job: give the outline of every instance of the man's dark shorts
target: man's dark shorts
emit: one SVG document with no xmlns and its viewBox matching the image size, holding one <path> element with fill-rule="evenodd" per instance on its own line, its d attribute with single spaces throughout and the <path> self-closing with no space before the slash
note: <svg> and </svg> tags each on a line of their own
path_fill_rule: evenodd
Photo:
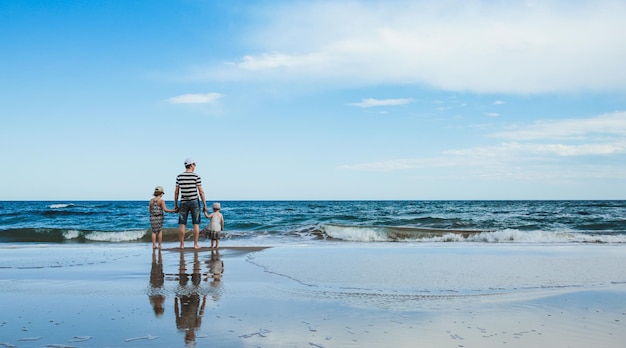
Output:
<svg viewBox="0 0 626 348">
<path fill-rule="evenodd" d="M 188 214 L 191 213 L 192 220 L 192 224 L 196 225 L 200 225 L 200 214 L 201 212 L 199 200 L 194 200 L 190 201 L 181 201 L 181 205 L 179 209 L 179 224 L 186 225 L 188 218 Z"/>
</svg>

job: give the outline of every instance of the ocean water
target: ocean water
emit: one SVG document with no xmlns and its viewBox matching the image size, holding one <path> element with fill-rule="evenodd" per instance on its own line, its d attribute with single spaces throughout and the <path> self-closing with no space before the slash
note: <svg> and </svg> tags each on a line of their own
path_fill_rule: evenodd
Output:
<svg viewBox="0 0 626 348">
<path fill-rule="evenodd" d="M 557 243 L 626 243 L 626 201 L 226 201 L 221 203 L 226 223 L 222 241 L 231 245 L 262 245 L 334 243 Z M 148 216 L 148 201 L 0 201 L 0 243 L 149 243 L 151 235 Z M 164 225 L 164 242 L 176 242 L 178 238 L 178 214 L 166 214 Z M 209 221 L 203 218 L 201 228 Z M 174 207 L 171 201 L 166 203 L 169 208 Z"/>
</svg>

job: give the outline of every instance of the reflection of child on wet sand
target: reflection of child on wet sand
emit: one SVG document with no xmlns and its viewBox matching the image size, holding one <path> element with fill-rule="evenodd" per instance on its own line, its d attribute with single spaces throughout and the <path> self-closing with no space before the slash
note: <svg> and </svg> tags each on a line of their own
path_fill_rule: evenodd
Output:
<svg viewBox="0 0 626 348">
<path fill-rule="evenodd" d="M 165 297 L 162 293 L 164 282 L 164 277 L 162 259 L 161 250 L 158 251 L 158 259 L 154 249 L 153 251 L 152 258 L 152 264 L 150 276 L 150 285 L 149 300 L 153 307 L 154 312 L 155 316 L 160 317 L 164 314 L 164 307 Z"/>
<path fill-rule="evenodd" d="M 164 212 L 168 212 L 172 213 L 176 210 L 171 210 L 166 207 L 165 202 L 162 198 L 164 194 L 163 188 L 161 186 L 157 186 L 154 191 L 153 197 L 150 201 L 149 206 L 150 221 L 152 233 L 152 243 L 153 249 L 157 249 L 157 236 L 158 238 L 158 248 L 161 249 L 162 239 L 162 229 L 164 218 Z"/>
<path fill-rule="evenodd" d="M 224 262 L 220 258 L 218 250 L 212 250 L 210 260 L 206 261 L 209 271 L 206 275 L 205 282 L 210 278 L 214 279 L 210 283 L 211 289 L 210 291 L 212 299 L 216 302 L 220 300 L 221 294 L 221 279 L 223 275 L 224 271 Z"/>
<path fill-rule="evenodd" d="M 224 264 L 222 260 L 221 261 L 219 253 L 220 252 L 216 251 L 211 253 L 211 257 L 209 263 L 209 277 L 213 277 L 215 283 L 220 281 L 224 271 Z"/>
<path fill-rule="evenodd" d="M 219 248 L 220 233 L 224 228 L 224 220 L 223 216 L 220 212 L 221 208 L 220 203 L 215 202 L 212 206 L 214 212 L 210 214 L 204 212 L 205 216 L 210 219 L 210 221 L 204 232 L 206 233 L 211 240 L 211 248 Z"/>
</svg>

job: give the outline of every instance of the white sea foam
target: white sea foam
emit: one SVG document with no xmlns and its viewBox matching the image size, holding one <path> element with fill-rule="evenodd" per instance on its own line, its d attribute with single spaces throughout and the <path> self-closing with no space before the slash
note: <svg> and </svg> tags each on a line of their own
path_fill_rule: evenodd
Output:
<svg viewBox="0 0 626 348">
<path fill-rule="evenodd" d="M 626 235 L 609 235 L 605 234 L 601 235 L 585 234 L 586 233 L 543 231 L 521 231 L 513 229 L 508 229 L 504 230 L 491 232 L 485 232 L 467 237 L 467 241 L 477 242 L 498 243 L 513 243 L 517 242 L 530 243 L 626 243 Z"/>
<path fill-rule="evenodd" d="M 48 207 L 51 209 L 60 209 L 74 206 L 74 204 L 53 204 Z"/>
<path fill-rule="evenodd" d="M 68 231 L 64 231 L 63 234 L 64 239 L 69 240 L 77 238 L 80 236 L 80 232 L 76 230 L 66 230 Z"/>
<path fill-rule="evenodd" d="M 114 232 L 92 232 L 86 235 L 85 237 L 87 240 L 103 242 L 125 242 L 139 240 L 145 235 L 146 231 L 144 230 L 126 230 L 128 231 Z"/>
<path fill-rule="evenodd" d="M 368 227 L 333 225 L 326 225 L 323 230 L 330 238 L 354 242 L 387 242 L 391 241 L 414 242 L 469 242 L 492 243 L 626 243 L 626 234 L 596 234 L 565 231 L 523 231 L 515 229 L 508 229 L 487 232 L 459 231 L 450 231 L 431 229 L 404 229 L 401 235 L 398 235 L 397 229 L 381 227 Z"/>
<path fill-rule="evenodd" d="M 522 231 L 514 229 L 505 229 L 505 230 L 489 232 L 483 232 L 471 235 L 466 238 L 458 234 L 445 234 L 439 237 L 428 238 L 427 241 L 444 242 L 471 242 L 494 243 L 514 243 L 518 242 L 529 243 L 561 243 L 574 241 L 573 238 L 574 233 L 560 232 L 528 231 Z"/>
</svg>

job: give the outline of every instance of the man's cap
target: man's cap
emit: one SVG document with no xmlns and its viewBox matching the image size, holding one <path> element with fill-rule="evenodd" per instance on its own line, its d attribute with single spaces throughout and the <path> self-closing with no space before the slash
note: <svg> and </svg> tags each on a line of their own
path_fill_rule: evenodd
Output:
<svg viewBox="0 0 626 348">
<path fill-rule="evenodd" d="M 191 158 L 187 158 L 185 161 L 185 166 L 187 166 L 195 163 L 195 161 Z"/>
</svg>

